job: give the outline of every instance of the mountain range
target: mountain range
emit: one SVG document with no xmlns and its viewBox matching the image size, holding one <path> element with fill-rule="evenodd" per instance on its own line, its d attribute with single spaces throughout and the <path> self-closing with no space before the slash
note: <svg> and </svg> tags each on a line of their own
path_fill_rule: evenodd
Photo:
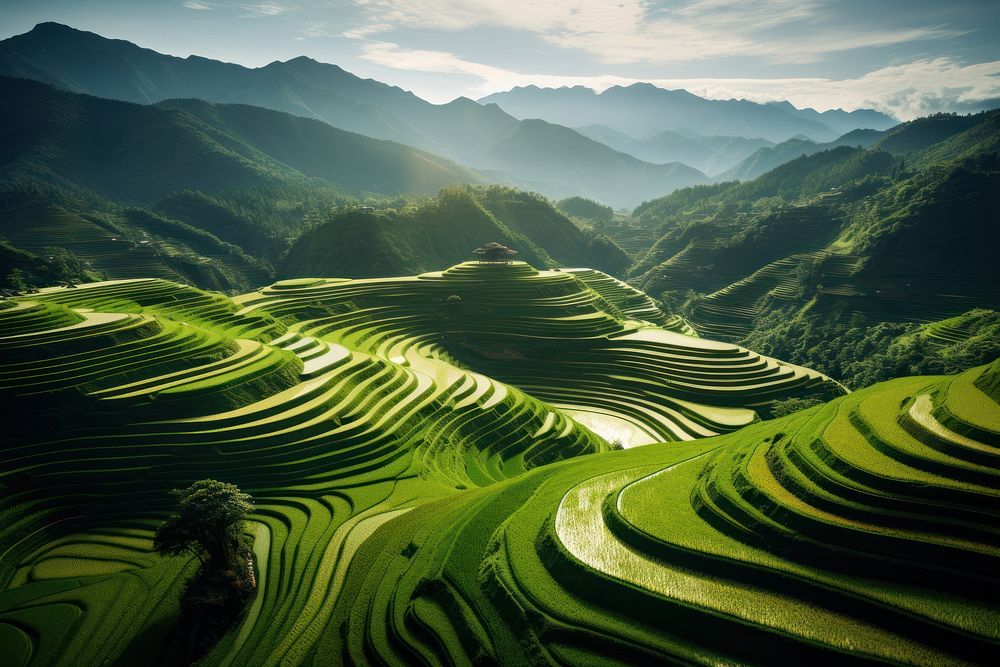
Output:
<svg viewBox="0 0 1000 667">
<path fill-rule="evenodd" d="M 338 128 L 419 148 L 481 172 L 470 180 L 501 182 L 540 192 L 550 197 L 585 196 L 625 209 L 678 188 L 711 182 L 702 170 L 717 173 L 729 168 L 768 142 L 783 141 L 798 133 L 825 142 L 857 127 L 889 127 L 891 119 L 872 111 L 818 113 L 785 105 L 706 100 L 682 91 L 666 91 L 646 84 L 612 89 L 599 95 L 577 88 L 560 91 L 521 88 L 477 102 L 463 97 L 438 106 L 400 88 L 356 76 L 339 67 L 300 57 L 254 69 L 195 56 L 179 58 L 55 23 L 42 23 L 27 33 L 0 42 L 0 75 L 38 80 L 68 91 L 142 104 L 193 98 L 215 103 L 251 105 L 324 121 Z M 589 130 L 576 131 L 570 127 L 603 124 L 616 131 L 653 133 L 638 143 Z M 526 110 L 553 95 L 557 102 Z M 632 117 L 618 109 L 623 105 L 634 109 Z"/>
<path fill-rule="evenodd" d="M 270 262 L 292 276 L 308 270 L 341 275 L 391 275 L 402 270 L 418 272 L 461 259 L 485 237 L 516 245 L 526 258 L 540 266 L 561 264 L 596 266 L 621 274 L 631 258 L 605 237 L 581 230 L 542 197 L 497 186 L 475 194 L 473 185 L 485 183 L 481 175 L 441 157 L 401 144 L 341 130 L 321 121 L 242 104 L 217 104 L 194 99 L 170 100 L 142 105 L 58 90 L 41 82 L 0 77 L 0 235 L 14 244 L 7 253 L 33 251 L 37 256 L 17 259 L 22 269 L 36 274 L 49 246 L 69 251 L 68 260 L 90 262 L 90 269 L 117 278 L 140 268 L 145 274 L 179 278 L 216 289 L 231 290 L 258 283 L 271 275 Z M 358 213 L 356 203 L 346 207 L 355 214 L 334 215 L 349 197 L 373 196 L 386 209 L 385 198 L 437 195 L 441 196 L 404 212 Z M 320 225 L 291 248 L 290 260 L 282 259 L 289 239 L 301 235 L 307 216 Z M 447 187 L 462 182 L 469 190 Z"/>
<path fill-rule="evenodd" d="M 431 194 L 454 182 L 484 182 L 481 176 L 444 158 L 399 143 L 374 139 L 339 129 L 322 122 L 246 105 L 216 104 L 194 99 L 162 101 L 148 106 L 65 92 L 34 81 L 0 77 L 0 174 L 36 178 L 64 186 L 79 186 L 120 201 L 144 204 L 179 190 L 194 189 L 210 194 L 232 189 L 318 179 L 357 193 L 402 194 Z"/>
<path fill-rule="evenodd" d="M 686 130 L 673 131 L 669 130 L 653 131 L 637 139 L 606 125 L 597 124 L 574 128 L 580 133 L 615 149 L 646 161 L 655 163 L 680 162 L 700 170 L 711 177 L 735 166 L 758 150 L 776 145 L 765 139 L 734 136 L 705 136 Z"/>
<path fill-rule="evenodd" d="M 810 155 L 841 146 L 854 146 L 869 147 L 878 141 L 883 132 L 869 129 L 859 129 L 847 133 L 830 142 L 818 143 L 804 137 L 795 137 L 775 145 L 761 147 L 732 167 L 718 174 L 718 180 L 750 180 L 794 159 L 804 155 Z"/>
<path fill-rule="evenodd" d="M 27 33 L 0 42 L 0 75 L 39 80 L 65 90 L 142 104 L 153 104 L 169 99 L 195 98 L 211 102 L 252 105 L 325 121 L 339 128 L 420 148 L 478 169 L 494 171 L 488 178 L 540 191 L 552 197 L 584 195 L 626 207 L 680 187 L 709 181 L 700 171 L 680 164 L 654 165 L 619 152 L 568 129 L 537 121 L 523 123 L 494 105 L 482 105 L 463 97 L 443 105 L 434 105 L 409 92 L 369 79 L 362 79 L 336 66 L 301 57 L 253 69 L 194 56 L 179 58 L 54 23 L 42 23 Z"/>
<path fill-rule="evenodd" d="M 677 131 L 683 129 L 707 136 L 734 135 L 780 142 L 800 134 L 818 142 L 830 141 L 854 129 L 888 129 L 899 122 L 875 110 L 864 109 L 848 112 L 838 109 L 821 112 L 810 109 L 798 109 L 788 102 L 760 104 L 746 100 L 708 100 L 684 90 L 666 90 L 648 83 L 637 83 L 627 86 L 614 86 L 600 93 L 585 87 L 540 88 L 536 86 L 515 87 L 509 91 L 488 95 L 479 100 L 482 104 L 495 103 L 517 118 L 539 118 L 573 127 L 603 124 L 635 138 L 665 130 Z"/>
</svg>

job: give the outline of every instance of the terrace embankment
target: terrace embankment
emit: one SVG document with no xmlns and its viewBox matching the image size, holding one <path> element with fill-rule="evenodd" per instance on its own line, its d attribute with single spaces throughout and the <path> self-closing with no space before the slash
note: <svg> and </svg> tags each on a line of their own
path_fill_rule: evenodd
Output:
<svg viewBox="0 0 1000 667">
<path fill-rule="evenodd" d="M 257 508 L 250 523 L 261 589 L 245 621 L 206 658 L 206 664 L 279 664 L 317 655 L 329 634 L 335 606 L 357 587 L 349 567 L 369 544 L 378 543 L 406 518 L 431 519 L 446 500 L 473 509 L 486 487 L 518 488 L 527 472 L 610 449 L 611 432 L 624 434 L 623 444 L 686 439 L 730 431 L 753 422 L 772 399 L 840 389 L 820 374 L 758 356 L 747 350 L 686 335 L 647 298 L 597 272 L 537 271 L 524 263 L 496 266 L 467 263 L 435 274 L 376 280 L 296 279 L 234 299 L 159 279 L 122 280 L 50 289 L 0 308 L 0 394 L 15 415 L 0 438 L 5 453 L 0 472 L 0 650 L 15 664 L 93 664 L 171 659 L 171 628 L 189 562 L 152 553 L 152 532 L 173 506 L 168 491 L 208 476 L 235 483 L 254 496 Z M 409 633 L 426 636 L 422 623 L 464 603 L 442 594 L 404 614 Z M 479 576 L 475 549 L 465 555 L 477 564 L 459 577 Z"/>
<path fill-rule="evenodd" d="M 392 661 L 416 653 L 435 663 L 498 655 L 511 662 L 622 663 L 679 661 L 752 663 L 781 659 L 819 663 L 992 664 L 1000 644 L 999 570 L 1000 466 L 1000 361 L 955 376 L 906 378 L 877 385 L 804 412 L 710 439 L 606 454 L 546 467 L 503 485 L 441 503 L 432 517 L 402 516 L 370 545 L 371 566 L 358 565 L 353 576 L 355 598 L 341 601 L 333 618 L 349 630 L 346 638 L 327 637 L 319 655 L 343 654 L 354 660 Z M 405 561 L 387 559 L 398 547 L 408 555 Z M 377 596 L 377 590 L 394 590 L 392 598 Z"/>
</svg>

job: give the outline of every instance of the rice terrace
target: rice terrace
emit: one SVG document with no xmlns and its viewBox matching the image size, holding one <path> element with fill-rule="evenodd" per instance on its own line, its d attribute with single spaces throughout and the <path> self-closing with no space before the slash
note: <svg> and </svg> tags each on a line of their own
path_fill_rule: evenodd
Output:
<svg viewBox="0 0 1000 667">
<path fill-rule="evenodd" d="M 86 9 L 46 0 L 0 8 L 0 401 L 0 666 L 638 665 L 996 665 L 1000 656 L 1000 73 L 1000 9 L 970 0 L 945 8 L 891 1 L 869 9 L 872 26 L 832 3 L 658 1 L 609 3 L 386 2 L 91 2 Z"/>
</svg>

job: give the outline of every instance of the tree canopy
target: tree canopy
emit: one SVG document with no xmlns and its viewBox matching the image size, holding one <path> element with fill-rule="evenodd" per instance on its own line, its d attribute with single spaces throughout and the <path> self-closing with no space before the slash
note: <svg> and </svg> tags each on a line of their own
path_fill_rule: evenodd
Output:
<svg viewBox="0 0 1000 667">
<path fill-rule="evenodd" d="M 239 551 L 244 518 L 254 509 L 251 496 L 242 492 L 233 484 L 207 479 L 195 482 L 185 489 L 176 489 L 172 492 L 179 497 L 178 511 L 165 521 L 158 529 L 154 539 L 154 548 L 160 553 L 166 555 L 177 555 L 189 553 L 198 557 L 204 564 L 224 568 Z"/>
</svg>

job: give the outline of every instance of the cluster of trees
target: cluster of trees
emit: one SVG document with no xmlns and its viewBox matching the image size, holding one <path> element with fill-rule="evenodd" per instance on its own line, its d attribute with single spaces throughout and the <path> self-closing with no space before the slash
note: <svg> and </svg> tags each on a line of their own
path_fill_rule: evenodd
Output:
<svg viewBox="0 0 1000 667">
<path fill-rule="evenodd" d="M 831 318 L 812 317 L 790 319 L 786 312 L 776 311 L 763 318 L 752 333 L 740 342 L 762 353 L 819 370 L 839 380 L 851 389 L 857 389 L 897 377 L 954 373 L 978 365 L 987 363 L 1000 356 L 1000 312 L 978 308 L 956 319 L 967 335 L 960 342 L 945 344 L 929 328 L 910 323 L 881 322 L 872 324 L 859 314 L 852 316 L 846 324 Z"/>
<path fill-rule="evenodd" d="M 23 292 L 36 287 L 75 282 L 84 282 L 104 278 L 101 274 L 93 270 L 87 263 L 66 249 L 55 247 L 44 247 L 39 255 L 15 247 L 5 240 L 0 239 L 0 265 L 3 269 L 0 273 L 0 289 Z"/>
<path fill-rule="evenodd" d="M 555 207 L 568 216 L 591 223 L 606 223 L 611 221 L 614 215 L 614 210 L 610 207 L 586 198 L 575 196 L 566 198 L 556 202 Z"/>
</svg>

